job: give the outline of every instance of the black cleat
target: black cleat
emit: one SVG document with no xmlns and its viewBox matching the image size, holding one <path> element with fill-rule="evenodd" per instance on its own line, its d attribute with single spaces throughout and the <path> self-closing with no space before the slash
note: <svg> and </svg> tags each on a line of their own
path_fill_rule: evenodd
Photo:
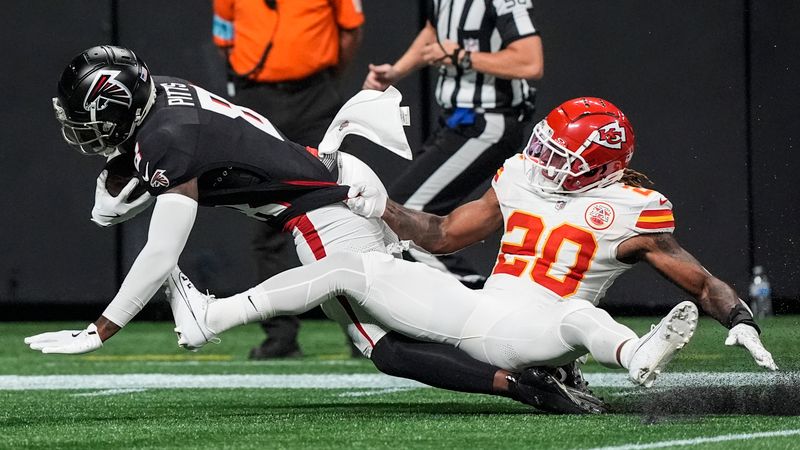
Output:
<svg viewBox="0 0 800 450">
<path fill-rule="evenodd" d="M 595 395 L 589 388 L 589 384 L 582 375 L 581 367 L 581 363 L 577 360 L 565 365 L 553 368 L 543 368 L 552 374 L 568 388 L 574 389 L 588 396 L 588 398 L 592 398 L 599 402 L 603 408 L 607 411 L 611 409 L 609 405 L 604 402 L 603 398 Z"/>
<path fill-rule="evenodd" d="M 259 346 L 252 348 L 249 354 L 249 359 L 254 360 L 260 360 L 280 358 L 287 358 L 302 357 L 303 355 L 301 350 L 296 341 L 283 341 L 272 338 L 268 338 Z"/>
<path fill-rule="evenodd" d="M 589 393 L 567 386 L 546 369 L 537 367 L 525 369 L 518 377 L 509 380 L 511 390 L 517 400 L 535 407 L 544 411 L 561 414 L 600 414 L 608 412 L 608 405 L 600 399 Z"/>
<path fill-rule="evenodd" d="M 543 369 L 553 375 L 566 386 L 580 391 L 590 395 L 594 395 L 588 386 L 588 382 L 583 378 L 580 364 L 576 361 L 553 368 L 542 367 Z"/>
</svg>

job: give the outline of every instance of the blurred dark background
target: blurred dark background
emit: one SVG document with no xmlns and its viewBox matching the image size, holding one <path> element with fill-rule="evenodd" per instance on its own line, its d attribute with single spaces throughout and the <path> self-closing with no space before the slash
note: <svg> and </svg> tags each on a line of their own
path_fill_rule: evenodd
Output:
<svg viewBox="0 0 800 450">
<path fill-rule="evenodd" d="M 632 120 L 639 140 L 633 167 L 648 174 L 675 205 L 678 239 L 715 275 L 731 283 L 743 299 L 747 294 L 751 265 L 762 264 L 771 281 L 778 311 L 794 310 L 800 302 L 800 225 L 799 190 L 795 182 L 800 160 L 792 137 L 800 98 L 800 3 L 787 0 L 765 2 L 720 0 L 643 2 L 635 0 L 534 0 L 537 23 L 545 45 L 545 76 L 538 86 L 537 119 L 565 99 L 585 95 L 605 97 L 621 107 Z M 146 238 L 147 216 L 112 229 L 101 229 L 89 221 L 95 181 L 104 161 L 80 156 L 63 144 L 50 104 L 60 72 L 76 52 L 97 44 L 114 43 L 132 48 L 147 61 L 153 73 L 183 77 L 216 92 L 224 93 L 224 65 L 211 40 L 211 3 L 197 0 L 110 0 L 74 0 L 67 2 L 35 0 L 7 3 L 0 19 L 0 46 L 6 62 L 0 74 L 1 101 L 0 204 L 0 320 L 43 318 L 92 318 L 105 307 Z M 225 295 L 256 283 L 249 242 L 252 224 L 242 215 L 228 210 L 202 210 L 181 265 L 201 287 Z M 421 2 L 408 0 L 364 0 L 365 36 L 359 56 L 342 82 L 341 91 L 347 98 L 359 89 L 370 63 L 394 62 L 406 48 L 422 25 Z M 638 267 L 618 280 L 604 303 L 615 312 L 646 313 L 674 303 L 686 296 L 647 267 Z M 406 130 L 413 149 L 418 147 L 433 125 L 430 84 L 435 74 L 422 71 L 397 85 L 412 110 L 412 127 Z M 357 155 L 371 164 L 388 181 L 405 162 L 378 148 L 359 145 Z M 467 250 L 489 272 L 497 251 L 497 238 Z M 145 317 L 158 317 L 169 311 L 157 303 L 144 311 Z"/>
</svg>

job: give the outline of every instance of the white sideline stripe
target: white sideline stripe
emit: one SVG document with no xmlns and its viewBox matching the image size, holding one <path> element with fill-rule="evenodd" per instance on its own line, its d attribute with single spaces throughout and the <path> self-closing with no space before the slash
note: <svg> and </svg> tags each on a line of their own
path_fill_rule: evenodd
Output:
<svg viewBox="0 0 800 450">
<path fill-rule="evenodd" d="M 188 375 L 166 374 L 106 374 L 102 375 L 58 375 L 36 376 L 0 376 L 0 390 L 64 390 L 87 389 L 99 390 L 110 389 L 172 389 L 185 388 L 189 389 L 208 388 L 282 388 L 358 389 L 417 388 L 426 386 L 414 381 L 377 374 L 321 375 L 312 374 L 290 375 Z"/>
<path fill-rule="evenodd" d="M 0 390 L 61 390 L 152 389 L 201 388 L 279 388 L 364 389 L 422 388 L 427 386 L 414 381 L 380 374 L 313 374 L 195 375 L 150 373 L 138 374 L 39 375 L 35 376 L 15 375 L 0 376 Z M 702 372 L 670 373 L 662 375 L 656 382 L 657 388 L 680 387 L 743 386 L 773 385 L 782 381 L 800 380 L 800 375 L 796 372 L 770 373 L 766 372 L 760 373 L 732 372 L 728 373 Z M 592 387 L 634 388 L 624 373 L 596 373 L 585 375 Z"/>
<path fill-rule="evenodd" d="M 752 386 L 771 385 L 783 382 L 800 382 L 800 372 L 768 372 L 686 372 L 666 373 L 659 376 L 655 383 L 655 389 L 681 387 L 713 387 L 736 386 Z M 618 373 L 601 373 L 585 374 L 585 378 L 592 386 L 603 387 L 634 387 L 626 374 Z"/>
<path fill-rule="evenodd" d="M 768 432 L 737 434 L 724 435 L 689 439 L 665 441 L 643 444 L 629 444 L 618 446 L 598 447 L 587 450 L 640 450 L 679 446 L 690 446 L 708 443 L 712 443 L 743 440 L 749 440 L 773 437 L 783 437 L 796 435 L 800 434 L 800 429 L 794 429 L 790 430 L 783 430 Z"/>
</svg>

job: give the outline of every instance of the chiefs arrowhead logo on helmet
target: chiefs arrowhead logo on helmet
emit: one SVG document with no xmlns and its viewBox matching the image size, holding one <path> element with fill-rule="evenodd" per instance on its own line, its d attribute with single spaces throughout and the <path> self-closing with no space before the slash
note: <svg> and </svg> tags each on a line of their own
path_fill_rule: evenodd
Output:
<svg viewBox="0 0 800 450">
<path fill-rule="evenodd" d="M 121 72 L 117 70 L 99 70 L 96 74 L 91 86 L 87 93 L 83 106 L 86 111 L 94 110 L 99 111 L 105 109 L 109 103 L 114 103 L 122 105 L 129 108 L 132 103 L 132 97 L 131 93 L 126 86 L 117 80 L 116 76 Z"/>
<path fill-rule="evenodd" d="M 590 138 L 591 141 L 608 148 L 617 149 L 621 148 L 622 143 L 626 142 L 626 132 L 625 128 L 621 127 L 617 121 L 614 121 L 596 130 Z"/>
</svg>

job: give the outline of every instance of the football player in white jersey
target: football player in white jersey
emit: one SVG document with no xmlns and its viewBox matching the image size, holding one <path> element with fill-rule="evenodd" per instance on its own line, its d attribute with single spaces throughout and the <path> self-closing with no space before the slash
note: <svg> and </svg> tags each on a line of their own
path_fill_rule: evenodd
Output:
<svg viewBox="0 0 800 450">
<path fill-rule="evenodd" d="M 671 237 L 674 226 L 670 203 L 661 194 L 641 187 L 643 176 L 627 168 L 634 150 L 634 131 L 624 114 L 611 103 L 594 97 L 566 101 L 537 125 L 523 154 L 508 159 L 484 197 L 441 217 L 409 210 L 387 200 L 375 189 L 362 185 L 351 188 L 351 208 L 366 215 L 382 217 L 403 238 L 410 238 L 425 249 L 438 253 L 455 251 L 488 236 L 501 225 L 506 229 L 495 270 L 483 290 L 472 291 L 432 268 L 376 253 L 333 255 L 319 262 L 280 274 L 254 288 L 227 299 L 213 300 L 198 293 L 183 275 L 177 283 L 186 302 L 176 319 L 198 347 L 209 337 L 234 326 L 282 314 L 295 314 L 326 301 L 331 295 L 346 294 L 387 327 L 415 338 L 452 344 L 478 359 L 515 372 L 533 366 L 558 366 L 590 352 L 603 365 L 627 368 L 633 382 L 649 387 L 663 367 L 690 338 L 697 323 L 697 309 L 691 301 L 678 304 L 658 325 L 640 338 L 595 305 L 617 276 L 639 261 L 645 261 L 693 295 L 704 310 L 731 329 L 726 344 L 746 346 L 758 364 L 776 371 L 772 357 L 761 343 L 752 315 L 730 287 L 710 274 Z"/>
<path fill-rule="evenodd" d="M 618 276 L 637 262 L 643 261 L 692 295 L 703 310 L 729 329 L 725 344 L 745 346 L 758 365 L 775 371 L 778 367 L 759 339 L 760 331 L 749 309 L 731 287 L 711 274 L 675 240 L 672 204 L 661 193 L 641 187 L 647 177 L 627 167 L 635 150 L 633 129 L 624 114 L 610 102 L 597 98 L 578 98 L 563 103 L 536 126 L 523 153 L 508 159 L 495 176 L 491 188 L 478 200 L 465 205 L 444 218 L 409 210 L 393 202 L 386 202 L 375 189 L 365 186 L 352 188 L 350 206 L 357 211 L 375 210 L 399 235 L 434 253 L 453 252 L 486 238 L 502 224 L 505 230 L 497 262 L 485 290 L 511 295 L 523 295 L 537 302 L 588 302 L 595 305 Z"/>
</svg>

